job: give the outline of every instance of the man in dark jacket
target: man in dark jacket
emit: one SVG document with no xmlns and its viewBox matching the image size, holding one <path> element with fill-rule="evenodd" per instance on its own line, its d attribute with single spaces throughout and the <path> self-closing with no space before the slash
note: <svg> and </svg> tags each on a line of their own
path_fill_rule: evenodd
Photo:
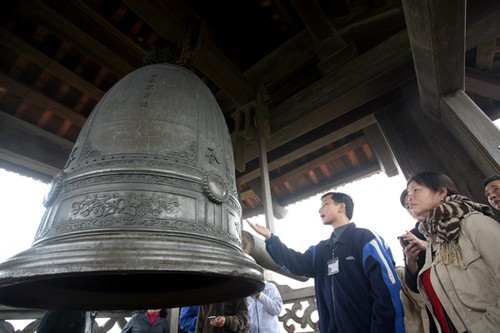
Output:
<svg viewBox="0 0 500 333">
<path fill-rule="evenodd" d="M 383 239 L 367 229 L 358 228 L 351 221 L 354 205 L 351 197 L 343 193 L 330 192 L 322 196 L 319 211 L 323 224 L 332 226 L 334 230 L 329 239 L 324 240 L 302 253 L 290 249 L 265 227 L 250 223 L 251 227 L 266 239 L 266 249 L 276 263 L 296 275 L 311 277 L 315 278 L 315 289 L 319 318 L 319 328 L 321 333 L 353 332 L 360 333 L 404 333 L 403 312 L 400 296 L 401 285 L 395 269 L 392 254 Z"/>
<path fill-rule="evenodd" d="M 245 298 L 236 298 L 225 302 L 203 305 L 199 307 L 198 317 L 196 327 L 196 333 L 240 333 L 247 332 L 248 328 L 248 311 Z"/>
<path fill-rule="evenodd" d="M 64 310 L 47 310 L 41 320 L 39 327 L 38 325 L 37 333 L 91 333 L 95 316 L 95 312 L 76 311 Z"/>
</svg>

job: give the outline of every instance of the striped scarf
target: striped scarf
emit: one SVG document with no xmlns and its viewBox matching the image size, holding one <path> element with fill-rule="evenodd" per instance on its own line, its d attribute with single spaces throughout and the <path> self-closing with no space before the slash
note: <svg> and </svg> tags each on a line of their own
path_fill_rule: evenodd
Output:
<svg viewBox="0 0 500 333">
<path fill-rule="evenodd" d="M 493 211 L 489 206 L 474 202 L 462 195 L 451 195 L 446 197 L 442 203 L 429 212 L 429 217 L 419 224 L 419 231 L 423 233 L 431 244 L 436 253 L 435 262 L 441 262 L 445 264 L 453 264 L 459 267 L 464 268 L 461 252 L 458 244 L 458 240 L 460 233 L 460 222 L 463 216 L 471 212 L 478 212 L 490 217 L 494 218 Z"/>
</svg>

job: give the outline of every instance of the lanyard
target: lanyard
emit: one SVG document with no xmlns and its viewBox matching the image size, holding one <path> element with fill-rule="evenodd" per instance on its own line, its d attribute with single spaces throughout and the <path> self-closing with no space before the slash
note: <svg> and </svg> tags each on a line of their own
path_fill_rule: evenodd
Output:
<svg viewBox="0 0 500 333">
<path fill-rule="evenodd" d="M 327 272 L 328 276 L 331 276 L 338 273 L 339 271 L 339 261 L 337 257 L 335 257 L 335 251 L 338 245 L 338 243 L 333 247 L 332 252 L 332 257 L 331 259 L 327 261 Z"/>
</svg>

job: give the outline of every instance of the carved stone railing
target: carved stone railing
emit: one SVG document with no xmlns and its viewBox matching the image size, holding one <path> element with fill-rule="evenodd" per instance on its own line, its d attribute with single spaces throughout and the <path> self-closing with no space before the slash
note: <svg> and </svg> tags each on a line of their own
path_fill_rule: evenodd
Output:
<svg viewBox="0 0 500 333">
<path fill-rule="evenodd" d="M 290 333 L 295 332 L 302 332 L 306 333 L 319 332 L 317 325 L 317 316 L 316 301 L 314 291 L 314 287 L 308 287 L 300 289 L 293 289 L 288 286 L 278 285 L 277 286 L 282 296 L 284 305 L 282 313 L 279 318 L 285 331 Z M 0 333 L 35 333 L 45 311 L 32 309 L 14 308 L 0 305 Z M 124 327 L 132 311 L 99 311 L 97 314 L 97 320 L 94 326 L 93 333 L 106 333 L 111 331 L 116 324 L 120 329 Z M 169 312 L 169 321 L 171 324 L 170 333 L 177 333 L 178 319 L 177 321 L 178 309 L 171 309 Z M 26 320 L 28 324 L 22 329 L 14 329 L 13 325 L 8 321 L 13 320 Z"/>
<path fill-rule="evenodd" d="M 285 285 L 277 285 L 283 300 L 283 311 L 279 318 L 286 332 L 319 332 L 318 325 L 318 319 L 315 294 L 314 287 L 309 287 L 298 289 L 293 289 Z M 301 329 L 296 328 L 296 325 L 299 325 Z"/>
<path fill-rule="evenodd" d="M 19 308 L 14 308 L 0 305 L 0 333 L 35 333 L 45 312 L 43 310 L 39 310 Z M 126 318 L 131 316 L 132 311 L 99 311 L 97 315 L 98 321 L 94 324 L 93 333 L 107 333 L 117 324 L 120 329 L 124 327 L 127 322 Z M 14 320 L 22 320 L 27 322 L 26 326 L 22 329 L 15 329 L 10 321 Z M 102 326 L 98 325 L 101 321 Z"/>
</svg>

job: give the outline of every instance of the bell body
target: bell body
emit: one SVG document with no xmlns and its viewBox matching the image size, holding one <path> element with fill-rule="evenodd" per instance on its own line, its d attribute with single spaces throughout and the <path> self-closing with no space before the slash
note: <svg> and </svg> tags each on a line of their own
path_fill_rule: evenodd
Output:
<svg viewBox="0 0 500 333">
<path fill-rule="evenodd" d="M 50 191 L 45 200 L 46 210 L 31 248 L 0 264 L 0 304 L 45 309 L 56 308 L 90 310 L 163 308 L 210 303 L 248 295 L 263 287 L 262 268 L 241 249 L 241 208 L 237 198 L 232 147 L 226 124 L 212 93 L 193 73 L 175 65 L 157 64 L 138 69 L 119 81 L 100 101 L 83 127 L 63 172 L 54 178 Z"/>
</svg>

